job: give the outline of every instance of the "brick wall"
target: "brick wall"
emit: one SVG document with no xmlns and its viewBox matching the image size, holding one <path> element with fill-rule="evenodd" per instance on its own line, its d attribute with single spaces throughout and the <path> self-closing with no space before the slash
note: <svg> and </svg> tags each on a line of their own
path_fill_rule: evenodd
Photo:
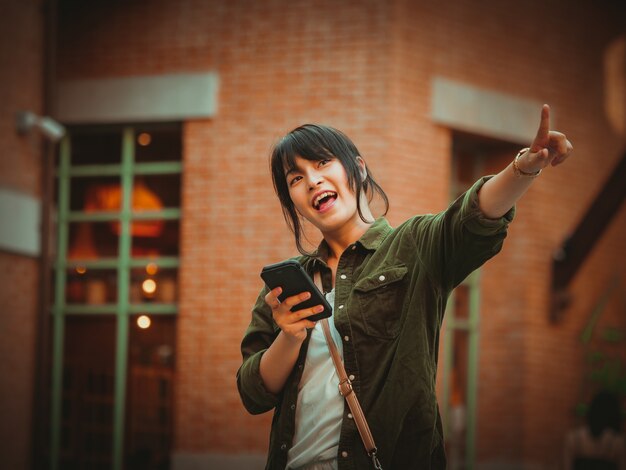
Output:
<svg viewBox="0 0 626 470">
<path fill-rule="evenodd" d="M 577 149 L 574 158 L 558 170 L 548 170 L 518 205 L 518 214 L 502 253 L 483 268 L 479 378 L 478 459 L 483 462 L 524 462 L 555 465 L 560 459 L 564 430 L 573 425 L 573 404 L 587 397 L 580 391 L 582 356 L 577 338 L 604 286 L 617 270 L 623 287 L 625 255 L 617 246 L 626 229 L 622 210 L 572 286 L 575 301 L 561 323 L 552 326 L 548 320 L 551 255 L 580 218 L 622 153 L 619 137 L 611 133 L 602 110 L 603 81 L 601 75 L 603 52 L 609 41 L 624 31 L 624 12 L 559 4 L 534 2 L 461 2 L 448 3 L 443 10 L 434 2 L 395 2 L 392 48 L 395 60 L 391 79 L 393 94 L 391 99 L 394 139 L 394 164 L 386 167 L 397 169 L 398 177 L 393 182 L 411 178 L 413 184 L 401 184 L 391 199 L 423 212 L 441 209 L 445 203 L 450 151 L 450 133 L 429 123 L 429 83 L 434 75 L 552 104 L 555 127 L 567 133 Z M 624 331 L 626 320 L 615 299 L 602 319 Z M 500 168 L 507 164 L 506 159 L 499 159 Z M 538 10 L 548 23 L 537 18 Z M 413 167 L 404 161 L 409 154 Z"/>
<path fill-rule="evenodd" d="M 355 138 L 366 158 L 379 159 L 382 143 L 379 138 L 383 105 L 385 59 L 380 23 L 384 21 L 384 6 L 373 3 L 366 10 L 350 4 L 336 10 L 332 20 L 325 19 L 334 8 L 333 2 L 321 3 L 319 11 L 307 11 L 304 5 L 282 9 L 253 6 L 245 9 L 236 5 L 222 7 L 221 31 L 216 31 L 220 45 L 220 117 L 213 122 L 191 123 L 186 128 L 186 138 L 184 200 L 191 203 L 186 207 L 183 228 L 182 303 L 179 321 L 180 373 L 178 408 L 177 447 L 181 450 L 235 452 L 243 450 L 264 451 L 267 445 L 270 416 L 250 417 L 243 410 L 235 387 L 234 374 L 240 364 L 239 342 L 250 317 L 250 308 L 262 285 L 258 274 L 262 266 L 294 254 L 292 237 L 287 231 L 269 179 L 268 156 L 271 144 L 282 134 L 303 122 L 324 122 L 343 129 Z M 339 41 L 347 47 L 337 48 Z"/>
<path fill-rule="evenodd" d="M 624 7 L 587 9 L 564 2 L 455 2 L 442 9 L 436 2 L 383 1 L 309 2 L 160 1 L 88 5 L 77 4 L 62 13 L 59 78 L 74 78 L 135 75 L 196 70 L 216 70 L 220 76 L 219 111 L 216 119 L 187 122 L 184 129 L 184 154 L 181 287 L 177 358 L 176 449 L 186 452 L 265 452 L 271 416 L 248 417 L 240 403 L 233 380 L 240 361 L 238 346 L 249 319 L 250 308 L 261 285 L 258 274 L 262 265 L 290 256 L 295 251 L 271 188 L 267 160 L 272 142 L 294 126 L 311 120 L 330 124 L 346 131 L 355 141 L 391 199 L 390 221 L 396 224 L 413 213 L 439 211 L 447 205 L 451 147 L 451 130 L 433 124 L 430 118 L 430 86 L 434 75 L 552 104 L 557 128 L 567 132 L 576 147 L 576 155 L 564 168 L 547 170 L 521 203 L 503 253 L 484 268 L 479 393 L 478 458 L 483 462 L 523 462 L 553 465 L 560 457 L 563 432 L 573 424 L 571 409 L 579 399 L 582 356 L 576 340 L 587 315 L 616 268 L 625 262 L 618 245 L 626 233 L 622 210 L 571 287 L 576 301 L 558 325 L 548 323 L 550 254 L 574 226 L 615 163 L 621 150 L 620 138 L 609 131 L 602 109 L 602 55 L 607 43 L 625 28 L 616 23 Z M 618 302 L 612 302 L 605 318 L 625 329 Z M 512 155 L 493 161 L 506 165 Z"/>
<path fill-rule="evenodd" d="M 24 469 L 29 467 L 31 452 L 31 423 L 32 415 L 39 264 L 37 259 L 0 250 L 0 358 L 0 417 L 0 459 L 5 468 Z M 39 1 L 29 2 L 3 2 L 0 12 L 0 113 L 0 188 L 36 197 L 40 197 L 40 141 L 37 136 L 21 137 L 16 134 L 14 115 L 19 110 L 28 110 L 39 113 L 42 107 L 42 46 L 43 24 Z M 9 223 L 20 214 L 1 213 L 0 224 Z"/>
</svg>

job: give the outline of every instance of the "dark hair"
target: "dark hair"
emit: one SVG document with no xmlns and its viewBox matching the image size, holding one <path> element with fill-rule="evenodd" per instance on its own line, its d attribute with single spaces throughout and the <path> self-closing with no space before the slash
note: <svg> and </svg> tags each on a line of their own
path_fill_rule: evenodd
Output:
<svg viewBox="0 0 626 470">
<path fill-rule="evenodd" d="M 285 170 L 295 167 L 295 161 L 297 156 L 313 161 L 335 157 L 340 161 L 346 172 L 349 186 L 356 196 L 358 214 L 364 222 L 372 222 L 366 220 L 362 213 L 360 203 L 360 195 L 362 191 L 367 195 L 369 203 L 373 198 L 374 192 L 378 193 L 384 202 L 385 208 L 383 215 L 387 213 L 389 206 L 388 198 L 381 187 L 377 184 L 368 168 L 366 179 L 362 181 L 356 157 L 361 156 L 353 142 L 341 131 L 327 126 L 312 124 L 306 124 L 292 130 L 276 144 L 271 154 L 270 166 L 275 191 L 280 201 L 284 217 L 288 225 L 294 234 L 297 250 L 303 254 L 310 254 L 303 248 L 301 239 L 302 229 L 300 218 L 291 199 L 285 175 Z"/>
<path fill-rule="evenodd" d="M 621 430 L 621 417 L 619 400 L 615 394 L 605 390 L 595 394 L 590 404 L 587 414 L 587 425 L 593 437 L 596 438 L 600 436 L 605 429 L 610 429 L 619 434 Z"/>
</svg>

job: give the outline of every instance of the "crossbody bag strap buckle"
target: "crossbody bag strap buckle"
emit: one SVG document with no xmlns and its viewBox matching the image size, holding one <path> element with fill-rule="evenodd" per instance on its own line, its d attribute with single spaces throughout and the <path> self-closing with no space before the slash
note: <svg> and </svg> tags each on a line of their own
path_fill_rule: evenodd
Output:
<svg viewBox="0 0 626 470">
<path fill-rule="evenodd" d="M 371 458 L 373 466 L 376 470 L 382 470 L 382 466 L 380 462 L 377 457 L 377 449 L 374 447 L 371 452 L 368 452 L 368 456 Z"/>
<path fill-rule="evenodd" d="M 345 379 L 339 382 L 338 386 L 339 392 L 341 396 L 346 397 L 352 393 L 353 393 L 353 387 L 351 382 L 349 378 L 345 378 Z"/>
</svg>

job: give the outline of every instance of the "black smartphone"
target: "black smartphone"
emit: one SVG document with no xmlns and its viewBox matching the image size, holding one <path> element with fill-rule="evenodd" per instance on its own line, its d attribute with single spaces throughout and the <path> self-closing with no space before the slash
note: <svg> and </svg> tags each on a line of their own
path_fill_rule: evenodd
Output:
<svg viewBox="0 0 626 470">
<path fill-rule="evenodd" d="M 305 292 L 311 293 L 311 297 L 293 307 L 292 311 L 297 311 L 319 305 L 324 306 L 324 311 L 307 318 L 312 321 L 317 321 L 321 319 L 330 317 L 332 313 L 331 307 L 323 295 L 316 286 L 311 278 L 297 261 L 293 260 L 290 260 L 266 266 L 262 270 L 260 275 L 268 288 L 273 289 L 280 286 L 282 291 L 278 298 L 281 302 L 287 298 Z"/>
</svg>

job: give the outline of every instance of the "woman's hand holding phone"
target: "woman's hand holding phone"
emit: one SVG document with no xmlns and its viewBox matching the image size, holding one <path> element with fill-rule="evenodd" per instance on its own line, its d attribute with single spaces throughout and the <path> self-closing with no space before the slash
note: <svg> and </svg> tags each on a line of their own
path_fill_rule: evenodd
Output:
<svg viewBox="0 0 626 470">
<path fill-rule="evenodd" d="M 260 373 L 266 388 L 272 393 L 279 393 L 282 389 L 297 360 L 301 345 L 307 336 L 306 328 L 311 328 L 316 325 L 308 317 L 324 310 L 323 306 L 319 305 L 293 312 L 291 309 L 310 298 L 311 293 L 305 292 L 285 298 L 281 303 L 278 298 L 282 292 L 282 287 L 276 287 L 267 293 L 264 298 L 267 305 L 271 308 L 273 317 L 281 331 L 268 349 L 261 358 L 260 367 Z"/>
<path fill-rule="evenodd" d="M 281 303 L 278 298 L 282 292 L 282 288 L 278 287 L 267 293 L 264 300 L 271 309 L 274 320 L 285 335 L 288 340 L 301 343 L 306 339 L 307 334 L 306 329 L 315 327 L 315 322 L 308 320 L 308 316 L 318 314 L 324 311 L 324 307 L 320 305 L 292 312 L 293 307 L 309 299 L 312 295 L 308 292 L 304 292 L 287 298 Z"/>
</svg>

